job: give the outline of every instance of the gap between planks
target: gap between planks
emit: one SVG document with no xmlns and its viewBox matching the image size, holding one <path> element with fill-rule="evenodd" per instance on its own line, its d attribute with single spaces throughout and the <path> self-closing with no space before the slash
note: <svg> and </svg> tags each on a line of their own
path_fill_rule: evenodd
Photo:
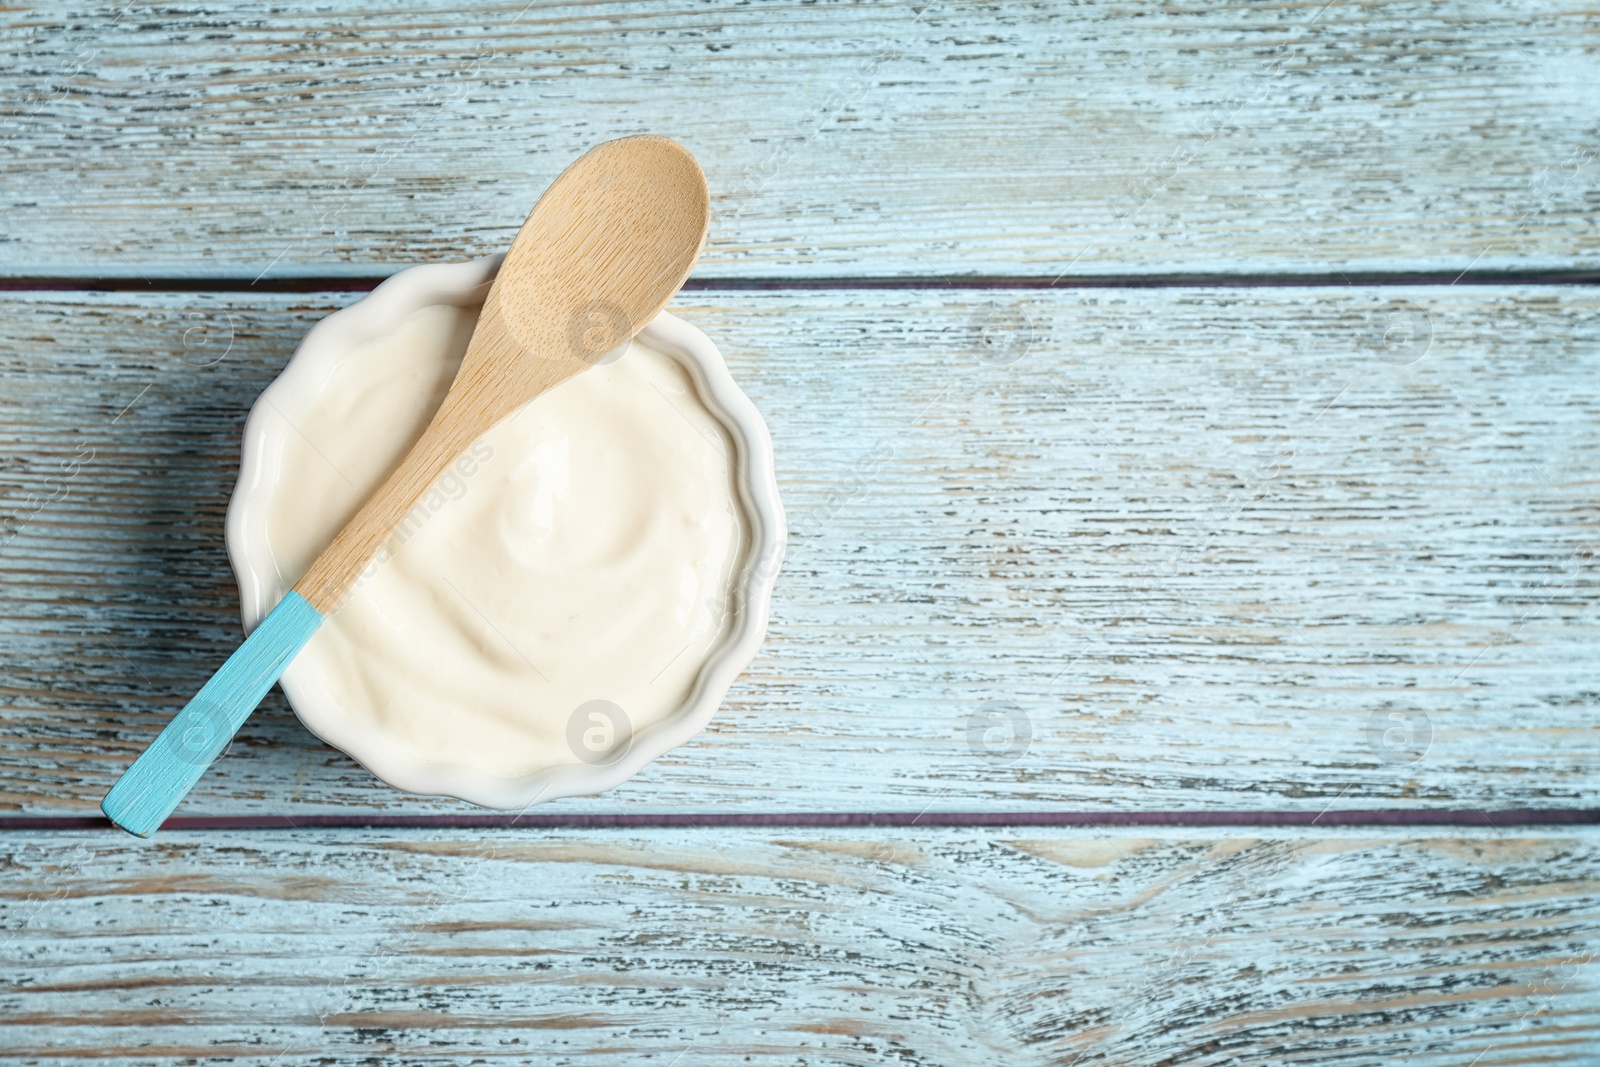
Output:
<svg viewBox="0 0 1600 1067">
<path fill-rule="evenodd" d="M 1328 287 L 1341 285 L 1379 287 L 1557 285 L 1600 286 L 1600 270 L 1570 269 L 1403 271 L 1367 271 L 1300 273 L 1198 273 L 1085 275 L 1062 277 L 1012 275 L 785 278 L 780 277 L 690 278 L 683 287 L 687 291 L 740 290 L 746 291 L 1063 289 L 1260 288 Z M 0 291 L 224 292 L 297 293 L 372 290 L 393 274 L 303 275 L 250 280 L 241 277 L 173 276 L 32 276 L 0 277 Z"/>
<path fill-rule="evenodd" d="M 1005 812 L 942 812 L 648 813 L 630 814 L 574 813 L 395 814 L 363 813 L 174 817 L 162 825 L 165 831 L 220 831 L 330 828 L 345 829 L 530 829 L 821 828 L 934 828 L 1027 827 L 1093 828 L 1166 826 L 1171 827 L 1309 827 L 1448 826 L 1496 828 L 1565 825 L 1600 825 L 1600 809 L 1441 809 L 1397 809 L 1301 811 Z M 0 815 L 0 833 L 111 829 L 104 817 Z"/>
</svg>

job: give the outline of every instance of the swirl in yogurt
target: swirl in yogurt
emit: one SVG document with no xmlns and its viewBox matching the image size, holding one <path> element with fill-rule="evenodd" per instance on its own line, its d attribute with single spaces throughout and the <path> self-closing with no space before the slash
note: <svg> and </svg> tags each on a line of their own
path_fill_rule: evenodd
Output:
<svg viewBox="0 0 1600 1067">
<path fill-rule="evenodd" d="M 703 664 L 725 636 L 735 575 L 748 545 L 748 524 L 733 482 L 734 442 L 675 357 L 635 341 L 618 359 L 606 361 L 536 399 L 475 442 L 419 501 L 350 595 L 300 654 L 295 669 L 314 674 L 344 713 L 422 760 L 515 777 L 560 764 L 605 762 L 620 755 L 632 734 L 671 715 L 688 699 Z M 284 588 L 290 586 L 400 460 L 425 426 L 451 382 L 470 334 L 477 310 L 439 304 L 413 312 L 390 334 L 351 350 L 331 371 L 316 408 L 292 427 L 267 514 L 267 536 Z"/>
</svg>

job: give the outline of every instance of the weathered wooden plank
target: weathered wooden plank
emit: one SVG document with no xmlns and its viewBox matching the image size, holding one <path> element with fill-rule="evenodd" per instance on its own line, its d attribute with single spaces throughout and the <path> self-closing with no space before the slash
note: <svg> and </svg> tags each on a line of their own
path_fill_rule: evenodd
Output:
<svg viewBox="0 0 1600 1067">
<path fill-rule="evenodd" d="M 1593 87 L 1600 72 L 1585 5 L 1568 0 L 1196 4 L 882 3 L 477 3 L 350 4 L 289 9 L 260 1 L 221 8 L 54 4 L 9 10 L 3 25 L 13 59 L 0 72 L 6 128 L 0 145 L 1 273 L 140 276 L 364 273 L 502 249 L 538 191 L 578 152 L 604 138 L 647 130 L 679 136 L 704 159 L 720 212 L 701 277 L 998 274 L 1565 267 L 1600 263 Z"/>
<path fill-rule="evenodd" d="M 1599 291 L 1584 288 L 1460 289 L 1166 290 L 988 293 L 926 291 L 687 293 L 676 309 L 711 332 L 772 426 L 792 535 L 767 645 L 710 730 L 608 796 L 559 802 L 565 811 L 1137 809 L 1592 806 L 1600 744 L 1593 728 L 1600 625 L 1595 553 Z M 244 413 L 313 320 L 353 295 L 12 294 L 0 316 L 0 584 L 0 804 L 13 811 L 90 811 L 117 774 L 239 639 L 235 593 L 220 542 Z M 395 793 L 307 735 L 274 696 L 180 811 L 190 814 L 461 810 Z"/>
<path fill-rule="evenodd" d="M 1600 1063 L 1600 850 L 1595 833 L 1412 837 L 1323 831 L 1226 836 L 1167 830 L 1145 838 L 1079 832 L 851 831 L 680 831 L 641 833 L 514 831 L 467 837 L 437 831 L 164 835 L 157 844 L 106 834 L 5 835 L 0 903 L 0 1056 L 39 1063 L 105 1058 L 131 1063 L 473 1062 L 783 1064 L 1327 1064 L 1436 1067 Z"/>
</svg>

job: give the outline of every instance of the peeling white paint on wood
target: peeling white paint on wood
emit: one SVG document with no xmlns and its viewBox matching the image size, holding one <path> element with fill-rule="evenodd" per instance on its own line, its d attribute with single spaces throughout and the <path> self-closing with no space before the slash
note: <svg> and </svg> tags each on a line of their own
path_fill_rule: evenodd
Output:
<svg viewBox="0 0 1600 1067">
<path fill-rule="evenodd" d="M 1592 92 L 1600 71 L 1584 5 L 1567 0 L 1152 5 L 1139 0 L 1087 4 L 794 2 L 743 4 L 431 2 L 289 9 L 261 2 L 193 10 L 60 3 L 3 16 L 13 60 L 1 71 L 0 202 L 8 221 L 0 255 L 4 274 L 240 276 L 365 272 L 503 249 L 539 191 L 580 151 L 605 138 L 647 131 L 682 138 L 704 161 L 720 211 L 700 277 L 974 275 L 1573 267 L 1600 263 L 1600 139 Z"/>
<path fill-rule="evenodd" d="M 1594 1064 L 1600 1044 L 1600 854 L 1595 833 L 1449 834 L 1304 832 L 1101 834 L 1090 831 L 681 831 L 650 832 L 260 832 L 246 835 L 169 833 L 148 844 L 117 834 L 6 835 L 0 842 L 0 1047 L 26 1062 L 231 1062 L 249 1064 L 461 1062 L 1104 1065 L 1336 1063 L 1353 1065 Z"/>
<path fill-rule="evenodd" d="M 609 795 L 562 802 L 550 812 L 1592 806 L 1597 800 L 1596 292 L 1575 288 L 1349 289 L 689 293 L 674 308 L 712 333 L 773 427 L 793 533 L 768 645 L 710 730 Z M 0 276 L 358 276 L 500 249 L 551 176 L 595 141 L 644 130 L 681 137 L 704 161 L 720 209 L 701 279 L 1593 268 L 1600 259 L 1590 13 L 1564 0 L 1154 6 L 1138 3 L 457 4 L 428 2 L 305 11 L 254 3 L 216 11 L 70 6 L 0 14 L 14 60 L 0 71 Z M 25 1062 L 438 1063 L 1348 1065 L 1600 1064 L 1595 832 L 871 830 L 689 830 L 337 831 L 0 835 L 0 1057 Z M 84 813 L 240 636 L 220 535 L 245 410 L 314 320 L 354 295 L 28 294 L 0 298 L 0 811 Z M 397 794 L 310 737 L 273 696 L 191 798 L 186 814 L 437 813 L 465 806 Z"/>
<path fill-rule="evenodd" d="M 674 309 L 710 332 L 771 424 L 793 533 L 767 645 L 708 732 L 608 795 L 562 802 L 551 811 L 1142 809 L 1581 806 L 1596 803 L 1597 592 L 1597 292 L 1582 287 L 1405 289 L 717 292 L 685 293 Z M 84 812 L 239 638 L 236 600 L 220 537 L 244 413 L 313 320 L 355 295 L 75 294 L 10 294 L 0 324 L 5 394 L 0 416 L 0 517 L 17 536 L 0 547 L 0 804 L 9 810 Z M 274 696 L 180 811 L 191 814 L 463 810 L 463 805 L 398 795 L 306 734 Z"/>
</svg>

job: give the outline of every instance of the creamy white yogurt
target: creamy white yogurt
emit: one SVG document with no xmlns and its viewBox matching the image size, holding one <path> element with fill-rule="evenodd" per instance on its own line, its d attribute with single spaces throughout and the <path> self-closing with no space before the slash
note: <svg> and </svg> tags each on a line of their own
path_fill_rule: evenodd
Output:
<svg viewBox="0 0 1600 1067">
<path fill-rule="evenodd" d="M 747 545 L 747 523 L 732 481 L 735 451 L 729 434 L 675 358 L 636 342 L 619 358 L 584 372 L 526 406 L 476 442 L 422 500 L 351 594 L 300 654 L 295 669 L 314 673 L 344 713 L 424 760 L 513 777 L 561 764 L 608 762 L 619 757 L 631 734 L 672 714 L 686 701 L 703 664 L 725 635 L 733 583 Z M 291 585 L 401 459 L 428 421 L 454 376 L 477 311 L 440 305 L 414 311 L 389 335 L 349 352 L 322 382 L 316 409 L 294 421 L 266 513 L 267 537 L 284 588 Z"/>
</svg>

